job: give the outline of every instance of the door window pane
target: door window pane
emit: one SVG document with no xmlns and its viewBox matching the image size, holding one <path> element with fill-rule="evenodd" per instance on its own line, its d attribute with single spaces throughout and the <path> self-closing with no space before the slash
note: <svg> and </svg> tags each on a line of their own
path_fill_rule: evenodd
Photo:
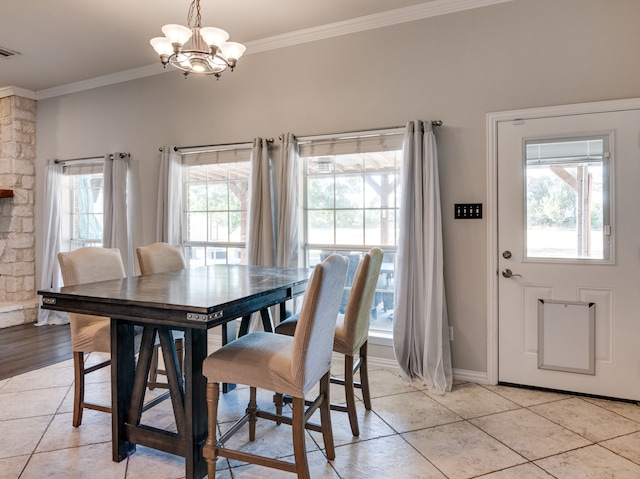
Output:
<svg viewBox="0 0 640 479">
<path fill-rule="evenodd" d="M 580 260 L 608 260 L 610 231 L 609 224 L 608 142 L 606 137 L 591 137 L 584 139 L 550 140 L 540 141 L 530 140 L 525 143 L 526 161 L 526 258 L 550 258 Z"/>
</svg>

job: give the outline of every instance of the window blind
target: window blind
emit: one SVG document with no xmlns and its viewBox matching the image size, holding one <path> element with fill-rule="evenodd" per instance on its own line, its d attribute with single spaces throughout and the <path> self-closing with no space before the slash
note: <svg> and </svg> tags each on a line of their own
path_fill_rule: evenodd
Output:
<svg viewBox="0 0 640 479">
<path fill-rule="evenodd" d="M 182 164 L 185 166 L 192 166 L 212 164 L 230 163 L 239 162 L 246 162 L 250 161 L 252 147 L 252 143 L 244 143 L 231 148 L 227 146 L 219 149 L 210 149 L 203 151 L 186 152 L 182 153 Z"/>
<path fill-rule="evenodd" d="M 403 131 L 396 131 L 386 134 L 373 133 L 349 137 L 319 137 L 316 139 L 311 138 L 307 140 L 301 139 L 299 142 L 299 156 L 304 157 L 329 156 L 334 155 L 362 153 L 379 152 L 401 150 L 403 139 Z"/>
</svg>

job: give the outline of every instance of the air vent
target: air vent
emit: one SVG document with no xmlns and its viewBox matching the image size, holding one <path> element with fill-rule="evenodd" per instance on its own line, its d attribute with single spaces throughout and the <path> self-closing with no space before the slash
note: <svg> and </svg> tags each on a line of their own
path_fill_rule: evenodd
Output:
<svg viewBox="0 0 640 479">
<path fill-rule="evenodd" d="M 0 59 L 3 58 L 9 58 L 16 55 L 19 55 L 19 53 L 5 48 L 4 47 L 0 47 Z"/>
</svg>

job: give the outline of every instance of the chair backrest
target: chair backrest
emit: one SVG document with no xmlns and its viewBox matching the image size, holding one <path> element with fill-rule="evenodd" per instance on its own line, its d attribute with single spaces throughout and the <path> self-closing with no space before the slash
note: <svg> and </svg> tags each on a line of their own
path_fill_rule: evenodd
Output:
<svg viewBox="0 0 640 479">
<path fill-rule="evenodd" d="M 119 250 L 115 248 L 86 247 L 70 252 L 62 252 L 58 253 L 58 259 L 64 284 L 66 286 L 116 279 L 124 278 L 126 275 Z"/>
<path fill-rule="evenodd" d="M 368 338 L 371 310 L 384 254 L 380 248 L 374 248 L 365 254 L 358 267 L 355 274 L 345 313 L 344 321 L 336 327 L 336 340 L 342 348 L 348 348 L 350 353 L 354 353 Z"/>
<path fill-rule="evenodd" d="M 116 279 L 123 279 L 126 275 L 119 249 L 93 247 L 86 247 L 70 252 L 58 252 L 58 259 L 64 284 L 66 286 Z M 89 352 L 93 351 L 110 352 L 110 346 L 108 322 L 109 318 L 98 316 L 74 313 L 69 313 L 72 344 L 73 351 L 80 351 Z"/>
<path fill-rule="evenodd" d="M 304 298 L 293 341 L 292 362 L 292 373 L 297 382 L 301 384 L 305 394 L 316 384 L 320 378 L 330 370 L 334 336 L 337 316 L 348 267 L 348 262 L 345 257 L 338 255 L 332 255 L 316 266 L 310 279 Z"/>
<path fill-rule="evenodd" d="M 185 269 L 186 266 L 180 245 L 174 245 L 162 242 L 158 242 L 150 245 L 136 248 L 136 251 L 142 275 Z"/>
</svg>

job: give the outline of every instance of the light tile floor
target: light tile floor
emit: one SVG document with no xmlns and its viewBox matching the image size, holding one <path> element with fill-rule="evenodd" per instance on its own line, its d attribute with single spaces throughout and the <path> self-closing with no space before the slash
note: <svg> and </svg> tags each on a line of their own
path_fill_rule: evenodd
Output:
<svg viewBox="0 0 640 479">
<path fill-rule="evenodd" d="M 420 385 L 405 385 L 393 370 L 375 369 L 370 372 L 374 409 L 367 412 L 360 401 L 359 410 L 361 435 L 357 438 L 351 436 L 346 413 L 332 412 L 337 459 L 329 463 L 323 454 L 321 435 L 309 433 L 307 444 L 312 479 L 460 479 L 482 477 L 486 479 L 603 478 L 640 478 L 640 407 L 631 404 L 514 388 L 463 383 L 456 384 L 453 391 L 443 396 L 432 395 Z M 82 427 L 71 427 L 73 373 L 71 360 L 0 382 L 0 478 L 178 479 L 184 477 L 184 460 L 142 446 L 127 460 L 117 463 L 111 461 L 110 416 L 101 412 L 85 411 Z M 258 422 L 258 440 L 244 448 L 278 457 L 291 456 L 290 429 L 264 420 Z M 249 478 L 292 479 L 292 474 L 220 459 L 217 477 L 224 479 L 245 479 Z M 226 423 L 241 415 L 246 405 L 247 388 L 239 388 L 221 398 L 221 420 Z M 102 371 L 88 385 L 88 397 L 109 399 L 108 371 Z M 169 400 L 147 412 L 143 419 L 172 426 Z M 271 409 L 271 393 L 260 391 L 258 399 L 263 407 Z M 333 386 L 334 400 L 344 398 L 339 387 Z M 246 441 L 241 433 L 234 441 Z"/>
</svg>

